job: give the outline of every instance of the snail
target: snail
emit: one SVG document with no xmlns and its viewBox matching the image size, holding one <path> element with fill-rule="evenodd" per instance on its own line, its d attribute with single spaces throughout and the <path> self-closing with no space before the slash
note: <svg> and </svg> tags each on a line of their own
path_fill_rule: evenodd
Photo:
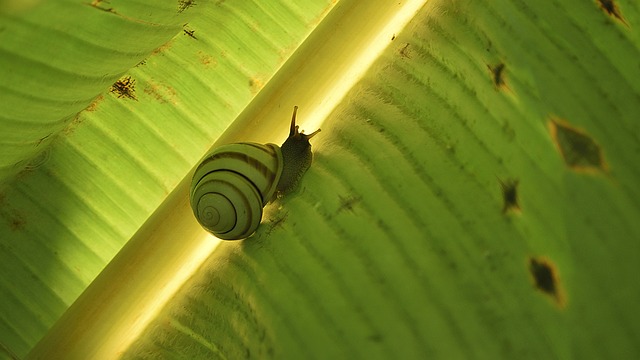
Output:
<svg viewBox="0 0 640 360">
<path fill-rule="evenodd" d="M 190 187 L 190 203 L 195 216 L 202 227 L 222 240 L 234 240 L 243 239 L 253 234 L 259 226 L 262 217 L 263 207 L 277 197 L 291 192 L 296 189 L 301 178 L 311 165 L 312 159 L 311 145 L 309 139 L 316 135 L 320 129 L 308 135 L 298 131 L 299 126 L 295 124 L 298 107 L 294 106 L 289 136 L 281 147 L 271 143 L 263 144 L 244 142 L 220 146 L 205 156 L 196 169 Z"/>
</svg>

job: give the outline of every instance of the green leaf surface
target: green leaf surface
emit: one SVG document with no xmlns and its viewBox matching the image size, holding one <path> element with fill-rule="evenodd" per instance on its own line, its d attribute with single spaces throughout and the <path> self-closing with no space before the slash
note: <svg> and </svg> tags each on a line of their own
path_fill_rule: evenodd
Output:
<svg viewBox="0 0 640 360">
<path fill-rule="evenodd" d="M 0 193 L 0 296 L 3 300 L 0 315 L 0 340 L 5 348 L 20 356 L 25 355 L 122 247 L 231 122 L 261 88 L 328 10 L 329 2 L 302 5 L 288 2 L 205 3 L 112 1 L 89 4 L 77 1 L 43 2 L 17 9 L 10 3 L 0 5 L 0 137 L 0 183 L 4 184 Z M 128 97 L 112 90 L 112 83 L 129 78 L 132 87 Z"/>
<path fill-rule="evenodd" d="M 640 196 L 638 189 L 640 94 L 639 38 L 640 12 L 635 2 L 620 2 L 624 21 L 609 15 L 594 2 L 429 1 L 322 126 L 322 132 L 314 141 L 315 160 L 298 193 L 271 207 L 259 231 L 246 241 L 223 243 L 127 355 L 131 358 L 444 358 L 634 358 L 640 356 L 640 316 L 636 310 L 640 294 L 634 263 L 640 252 Z M 596 166 L 577 166 L 565 161 L 567 152 L 587 159 L 595 151 L 604 161 Z M 557 123 L 566 127 L 565 134 L 579 134 L 590 141 L 559 141 Z M 502 194 L 510 186 L 517 196 Z"/>
<path fill-rule="evenodd" d="M 50 144 L 57 134 L 73 119 L 76 114 L 91 103 L 95 97 L 115 81 L 126 71 L 174 36 L 193 15 L 189 12 L 177 13 L 174 1 L 154 2 L 149 4 L 144 12 L 124 1 L 112 1 L 107 9 L 102 2 L 86 3 L 74 1 L 43 1 L 12 10 L 12 2 L 5 3 L 0 10 L 0 66 L 3 75 L 0 84 L 0 118 L 3 128 L 0 140 L 3 150 L 0 154 L 0 187 L 9 181 Z"/>
<path fill-rule="evenodd" d="M 401 33 L 388 34 L 389 47 L 322 125 L 322 133 L 313 139 L 314 162 L 297 193 L 269 206 L 258 233 L 245 241 L 222 244 L 192 279 L 186 283 L 124 357 L 131 358 L 533 358 L 637 358 L 640 354 L 640 317 L 636 310 L 640 297 L 635 262 L 640 252 L 639 195 L 640 119 L 640 9 L 635 2 L 575 1 L 558 2 L 431 0 Z M 274 2 L 136 2 L 116 1 L 0 2 L 0 269 L 0 344 L 6 353 L 23 357 L 141 227 L 153 230 L 156 209 L 171 213 L 162 203 L 214 141 L 244 109 L 266 104 L 253 99 L 333 4 Z M 309 61 L 296 53 L 275 78 L 281 83 Z M 326 104 L 320 79 L 306 79 L 318 97 L 303 102 Z M 120 278 L 137 276 L 135 263 L 127 264 L 134 274 L 109 267 L 115 289 Z M 340 51 L 312 55 L 330 57 L 333 69 L 348 68 Z M 338 26 L 335 35 L 353 39 L 352 48 L 366 49 L 357 36 Z M 248 140 L 261 137 L 253 119 L 246 128 Z M 350 14 L 353 24 L 372 19 L 370 12 Z M 303 46 L 311 48 L 329 40 L 311 36 Z M 86 306 L 84 319 L 100 306 Z M 58 337 L 73 337 L 65 327 Z M 73 331 L 83 331 L 92 324 L 82 324 Z M 168 259 L 157 260 L 158 272 Z"/>
</svg>

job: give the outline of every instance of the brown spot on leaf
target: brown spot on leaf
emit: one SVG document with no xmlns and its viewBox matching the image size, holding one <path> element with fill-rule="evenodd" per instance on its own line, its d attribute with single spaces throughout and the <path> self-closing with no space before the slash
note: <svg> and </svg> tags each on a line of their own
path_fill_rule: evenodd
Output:
<svg viewBox="0 0 640 360">
<path fill-rule="evenodd" d="M 506 88 L 505 76 L 505 72 L 504 71 L 506 66 L 504 63 L 500 63 L 494 66 L 490 65 L 487 65 L 487 67 L 491 73 L 492 81 L 497 90 L 498 89 Z"/>
<path fill-rule="evenodd" d="M 288 216 L 288 215 L 287 211 L 283 213 L 279 213 L 268 222 L 268 228 L 266 232 L 267 235 L 272 235 L 270 234 L 278 228 L 279 228 L 283 226 Z"/>
<path fill-rule="evenodd" d="M 113 8 L 109 7 L 108 8 L 109 2 L 108 0 L 93 0 L 89 5 L 99 10 L 112 13 L 116 13 Z"/>
<path fill-rule="evenodd" d="M 174 37 L 151 52 L 151 56 L 154 56 L 160 54 L 169 49 L 173 46 L 173 42 L 175 41 L 175 37 Z M 144 60 L 143 60 L 143 61 L 147 62 Z"/>
<path fill-rule="evenodd" d="M 197 5 L 195 0 L 179 0 L 178 3 L 178 12 L 180 13 L 184 11 L 193 6 Z"/>
<path fill-rule="evenodd" d="M 585 131 L 574 127 L 562 119 L 552 118 L 549 122 L 549 127 L 551 136 L 565 163 L 569 168 L 575 171 L 594 173 L 599 171 L 604 172 L 608 172 L 608 166 L 605 160 L 600 147 Z"/>
<path fill-rule="evenodd" d="M 503 199 L 503 207 L 502 212 L 506 214 L 506 213 L 511 212 L 520 212 L 521 210 L 518 199 L 518 195 L 517 190 L 518 190 L 519 180 L 515 179 L 510 179 L 504 180 L 498 179 L 502 191 Z"/>
<path fill-rule="evenodd" d="M 249 85 L 251 93 L 255 95 L 256 94 L 264 87 L 264 84 L 262 80 L 257 78 L 253 78 L 249 79 Z"/>
<path fill-rule="evenodd" d="M 192 38 L 197 40 L 197 38 L 195 35 L 195 30 L 191 29 L 187 26 L 189 24 L 185 24 L 183 27 L 183 32 L 186 36 L 187 35 Z"/>
<path fill-rule="evenodd" d="M 608 15 L 614 18 L 622 23 L 626 26 L 629 27 L 620 10 L 614 0 L 597 0 L 599 7 Z"/>
<path fill-rule="evenodd" d="M 23 214 L 19 211 L 11 206 L 6 200 L 6 196 L 4 193 L 0 193 L 0 218 L 3 218 L 6 222 L 8 226 L 11 231 L 20 231 L 24 229 L 27 222 Z"/>
<path fill-rule="evenodd" d="M 177 94 L 174 88 L 168 85 L 164 84 L 160 84 L 150 80 L 144 90 L 145 93 L 151 96 L 159 102 L 162 103 L 166 103 L 177 104 Z"/>
<path fill-rule="evenodd" d="M 85 111 L 88 112 L 93 112 L 97 110 L 99 104 L 105 97 L 101 94 L 94 99 L 94 101 L 85 108 L 84 111 L 77 113 L 71 121 L 67 125 L 63 130 L 63 135 L 69 135 L 73 134 L 80 124 L 82 124 L 86 117 Z"/>
<path fill-rule="evenodd" d="M 96 111 L 98 105 L 104 98 L 104 96 L 102 95 L 98 95 L 85 109 L 85 110 L 91 112 Z"/>
<path fill-rule="evenodd" d="M 26 225 L 26 221 L 23 217 L 18 214 L 13 214 L 8 220 L 10 229 L 13 231 L 19 231 L 24 230 L 24 229 Z"/>
<path fill-rule="evenodd" d="M 217 60 L 210 55 L 202 51 L 198 51 L 199 62 L 207 68 L 211 67 L 215 67 L 217 64 Z"/>
<path fill-rule="evenodd" d="M 408 43 L 406 43 L 403 47 L 399 49 L 399 52 L 400 56 L 408 59 L 411 58 L 410 50 L 409 48 L 410 44 Z"/>
<path fill-rule="evenodd" d="M 537 257 L 539 258 L 530 257 L 528 263 L 528 268 L 534 282 L 534 287 L 541 292 L 552 299 L 559 308 L 564 308 L 566 305 L 566 298 L 563 291 L 556 266 L 548 259 L 544 257 Z"/>
<path fill-rule="evenodd" d="M 137 101 L 137 98 L 135 94 L 135 80 L 130 77 L 131 76 L 127 76 L 120 79 L 113 84 L 110 89 L 110 92 L 116 94 L 120 98 L 124 97 L 127 98 L 132 99 Z"/>
<path fill-rule="evenodd" d="M 352 196 L 354 195 L 344 197 L 339 195 L 338 194 L 339 201 L 340 199 L 340 204 L 336 212 L 337 213 L 339 213 L 343 211 L 348 211 L 353 212 L 353 208 L 359 203 L 362 201 L 361 197 L 357 196 Z"/>
</svg>

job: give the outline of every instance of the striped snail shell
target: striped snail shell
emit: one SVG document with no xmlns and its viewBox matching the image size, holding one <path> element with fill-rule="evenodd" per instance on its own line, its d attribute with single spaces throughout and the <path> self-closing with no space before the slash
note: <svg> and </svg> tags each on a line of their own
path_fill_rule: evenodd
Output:
<svg viewBox="0 0 640 360">
<path fill-rule="evenodd" d="M 244 239 L 254 233 L 260 223 L 264 206 L 275 198 L 277 194 L 286 194 L 296 189 L 301 178 L 310 166 L 312 160 L 311 145 L 308 140 L 320 131 L 307 135 L 299 131 L 295 122 L 297 110 L 297 105 L 293 112 L 289 136 L 280 148 L 276 144 L 237 143 L 220 146 L 207 155 L 197 167 L 191 183 L 190 192 L 190 203 L 196 219 L 205 229 L 221 239 L 228 240 Z"/>
</svg>

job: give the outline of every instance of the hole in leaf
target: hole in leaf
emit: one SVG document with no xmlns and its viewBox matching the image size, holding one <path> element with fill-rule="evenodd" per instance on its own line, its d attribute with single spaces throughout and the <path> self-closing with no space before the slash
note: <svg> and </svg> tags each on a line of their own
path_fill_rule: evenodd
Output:
<svg viewBox="0 0 640 360">
<path fill-rule="evenodd" d="M 568 167 L 575 171 L 595 172 L 599 171 L 606 172 L 608 168 L 601 150 L 600 146 L 585 132 L 572 126 L 565 121 L 558 119 L 551 119 L 549 123 L 550 132 L 553 139 L 562 156 L 565 163 Z"/>
<path fill-rule="evenodd" d="M 566 305 L 566 301 L 562 291 L 557 269 L 551 261 L 543 257 L 539 258 L 530 257 L 529 260 L 529 271 L 533 278 L 535 288 L 551 298 L 552 298 L 558 307 L 562 308 Z"/>
</svg>

